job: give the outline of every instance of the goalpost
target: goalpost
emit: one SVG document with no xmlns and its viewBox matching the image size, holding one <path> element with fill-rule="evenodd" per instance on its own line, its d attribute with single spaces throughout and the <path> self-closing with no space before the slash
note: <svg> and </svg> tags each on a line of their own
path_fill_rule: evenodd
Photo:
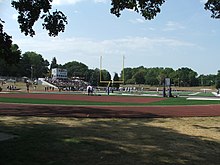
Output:
<svg viewBox="0 0 220 165">
<path fill-rule="evenodd" d="M 125 80 L 124 79 L 125 76 L 124 71 L 124 61 L 125 57 L 123 55 L 122 64 L 122 71 L 121 80 L 116 81 L 112 80 L 114 79 L 106 81 L 102 80 L 102 56 L 100 56 L 100 83 L 107 83 L 108 84 L 108 88 L 112 82 L 113 85 L 113 83 L 118 84 L 124 84 Z"/>
</svg>

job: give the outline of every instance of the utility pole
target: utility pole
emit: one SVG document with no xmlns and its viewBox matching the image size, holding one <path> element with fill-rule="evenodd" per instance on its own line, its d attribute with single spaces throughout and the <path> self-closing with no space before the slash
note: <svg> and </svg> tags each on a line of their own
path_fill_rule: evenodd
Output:
<svg viewBox="0 0 220 165">
<path fill-rule="evenodd" d="M 33 65 L 31 65 L 31 80 L 33 80 Z"/>
</svg>

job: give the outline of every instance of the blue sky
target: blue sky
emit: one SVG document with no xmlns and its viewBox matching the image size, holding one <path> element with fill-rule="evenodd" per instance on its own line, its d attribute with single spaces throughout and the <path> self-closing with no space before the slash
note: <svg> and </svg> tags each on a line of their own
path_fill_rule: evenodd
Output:
<svg viewBox="0 0 220 165">
<path fill-rule="evenodd" d="M 199 74 L 216 74 L 220 67 L 219 43 L 220 37 L 220 20 L 212 19 L 209 11 L 204 10 L 204 4 L 205 0 L 178 0 L 168 0 L 163 4 L 161 13 L 159 13 L 155 19 L 150 21 L 146 20 L 137 13 L 129 10 L 123 11 L 121 17 L 118 18 L 114 15 L 110 14 L 111 0 L 54 0 L 53 8 L 63 11 L 68 16 L 68 24 L 64 33 L 60 33 L 58 37 L 49 37 L 46 31 L 42 29 L 41 25 L 42 21 L 38 21 L 34 27 L 36 34 L 33 38 L 20 33 L 19 26 L 16 20 L 17 15 L 15 9 L 12 8 L 9 0 L 0 0 L 0 17 L 5 21 L 4 30 L 13 37 L 14 44 L 18 44 L 23 53 L 27 51 L 34 51 L 40 54 L 50 62 L 54 56 L 60 65 L 72 61 L 78 61 L 86 64 L 91 69 L 99 68 L 100 64 L 100 56 L 103 56 L 103 67 L 112 73 L 121 71 L 122 67 L 122 57 L 125 56 L 125 67 L 136 67 L 140 66 L 149 67 L 172 67 L 174 70 L 182 67 L 187 67 L 191 68 Z"/>
</svg>

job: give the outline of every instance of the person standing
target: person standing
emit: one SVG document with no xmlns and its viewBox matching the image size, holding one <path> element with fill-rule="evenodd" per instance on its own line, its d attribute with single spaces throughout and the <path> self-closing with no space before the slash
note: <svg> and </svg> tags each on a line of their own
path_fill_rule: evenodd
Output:
<svg viewBox="0 0 220 165">
<path fill-rule="evenodd" d="M 28 92 L 29 94 L 29 90 L 31 89 L 29 89 L 30 85 L 29 82 L 26 82 L 27 93 Z"/>
<path fill-rule="evenodd" d="M 89 85 L 88 87 L 87 85 L 87 91 L 88 95 L 92 95 L 93 89 L 91 88 L 93 87 Z"/>
</svg>

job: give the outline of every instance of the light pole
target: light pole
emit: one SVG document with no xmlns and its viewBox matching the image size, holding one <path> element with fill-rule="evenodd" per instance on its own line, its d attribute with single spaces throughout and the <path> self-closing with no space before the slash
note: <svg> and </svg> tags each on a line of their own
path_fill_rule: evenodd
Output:
<svg viewBox="0 0 220 165">
<path fill-rule="evenodd" d="M 31 80 L 33 80 L 33 65 L 31 65 Z"/>
</svg>

